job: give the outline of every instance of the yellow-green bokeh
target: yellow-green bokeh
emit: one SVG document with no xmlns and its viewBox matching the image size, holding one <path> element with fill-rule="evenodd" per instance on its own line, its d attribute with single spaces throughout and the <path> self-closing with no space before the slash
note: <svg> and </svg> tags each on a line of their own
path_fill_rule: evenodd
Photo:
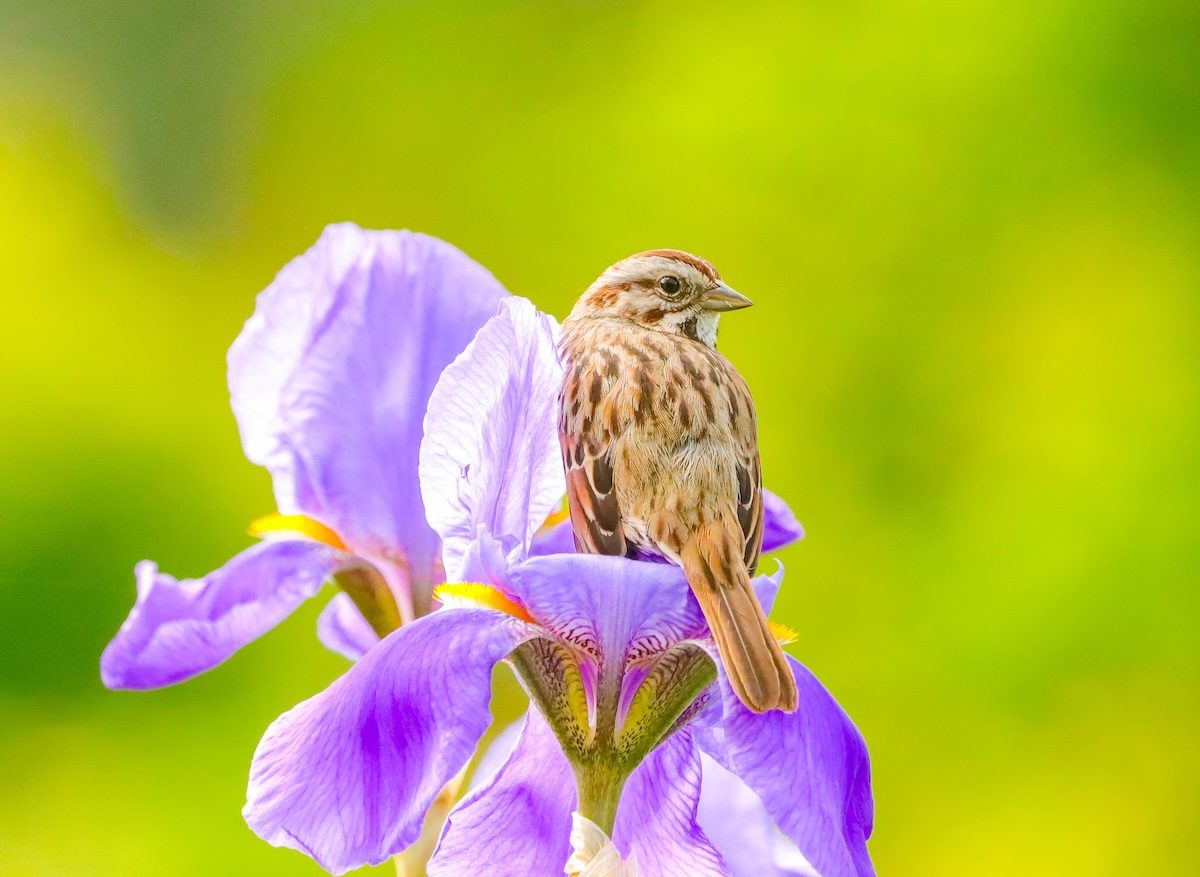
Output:
<svg viewBox="0 0 1200 877">
<path fill-rule="evenodd" d="M 429 231 L 459 244 L 517 292 L 558 315 L 605 265 L 635 250 L 673 245 L 706 255 L 757 307 L 726 319 L 721 344 L 755 389 L 768 485 L 791 501 L 810 537 L 782 555 L 789 570 L 779 617 L 802 634 L 792 650 L 828 684 L 863 730 L 873 752 L 878 818 L 872 854 L 885 876 L 1193 874 L 1200 823 L 1200 606 L 1200 408 L 1200 7 L 1193 2 L 634 3 L 228 2 L 74 4 L 3 0 L 0 16 L 0 872 L 35 875 L 318 874 L 307 858 L 260 843 L 239 818 L 250 752 L 272 717 L 331 681 L 346 665 L 316 645 L 313 605 L 215 671 L 176 689 L 133 695 L 102 690 L 96 660 L 133 600 L 132 564 L 149 556 L 180 577 L 205 573 L 247 543 L 246 522 L 272 508 L 268 478 L 242 458 L 224 387 L 224 352 L 272 274 L 334 221 Z M 510 685 L 499 709 L 517 709 Z"/>
</svg>

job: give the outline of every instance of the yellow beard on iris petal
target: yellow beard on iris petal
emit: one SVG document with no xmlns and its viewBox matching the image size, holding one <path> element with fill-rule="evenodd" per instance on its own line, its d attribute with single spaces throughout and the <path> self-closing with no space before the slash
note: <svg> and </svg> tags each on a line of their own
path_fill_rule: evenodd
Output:
<svg viewBox="0 0 1200 877">
<path fill-rule="evenodd" d="M 277 533 L 294 533 L 343 551 L 349 550 L 336 532 L 312 518 L 301 514 L 290 514 L 272 513 L 254 520 L 250 525 L 249 534 L 258 538 L 265 538 Z"/>
<path fill-rule="evenodd" d="M 467 583 L 445 583 L 436 587 L 432 598 L 446 607 L 467 608 L 487 608 L 502 612 L 523 621 L 534 623 L 533 619 L 522 605 L 495 587 L 486 584 L 465 582 Z"/>
</svg>

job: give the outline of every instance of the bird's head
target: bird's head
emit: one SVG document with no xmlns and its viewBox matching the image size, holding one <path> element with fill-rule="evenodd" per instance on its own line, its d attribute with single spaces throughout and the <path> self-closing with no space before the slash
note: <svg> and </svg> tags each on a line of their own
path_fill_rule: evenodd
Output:
<svg viewBox="0 0 1200 877">
<path fill-rule="evenodd" d="M 713 347 L 716 343 L 718 323 L 721 313 L 750 306 L 750 300 L 723 283 L 717 271 L 705 260 L 679 250 L 652 250 L 629 257 L 608 268 L 581 297 L 572 312 L 572 319 L 592 317 L 624 319 L 649 329 L 687 336 Z"/>
</svg>

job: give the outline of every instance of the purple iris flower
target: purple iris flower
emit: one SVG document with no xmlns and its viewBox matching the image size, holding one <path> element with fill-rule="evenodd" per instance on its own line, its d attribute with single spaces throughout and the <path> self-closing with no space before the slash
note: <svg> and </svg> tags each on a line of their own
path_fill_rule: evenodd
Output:
<svg viewBox="0 0 1200 877">
<path fill-rule="evenodd" d="M 803 855 L 773 872 L 805 874 L 798 861 L 824 877 L 863 877 L 874 873 L 866 849 L 873 812 L 866 747 L 853 724 L 811 673 L 793 660 L 801 701 L 796 713 L 752 714 L 736 699 L 720 669 L 712 682 L 712 642 L 681 572 L 674 566 L 569 553 L 532 555 L 535 530 L 562 495 L 563 478 L 554 426 L 561 373 L 555 352 L 556 325 L 522 299 L 509 299 L 445 373 L 430 398 L 419 466 L 427 519 L 441 538 L 448 583 L 437 591 L 446 607 L 385 637 L 329 688 L 275 720 L 255 752 L 244 814 L 250 827 L 268 842 L 304 851 L 333 873 L 384 860 L 418 839 L 426 812 L 444 785 L 467 764 L 489 722 L 488 704 L 493 667 L 507 658 L 519 669 L 533 701 L 517 744 L 500 767 L 452 810 L 428 869 L 431 877 L 479 873 L 517 877 L 560 875 L 571 850 L 572 811 L 601 821 L 621 857 L 634 859 L 642 877 L 751 874 L 747 849 L 704 829 L 704 757 L 741 783 L 760 803 L 757 828 L 779 833 Z M 609 788 L 593 789 L 582 780 L 602 776 L 605 759 L 628 768 Z M 754 580 L 767 607 L 782 575 Z"/>
<path fill-rule="evenodd" d="M 258 528 L 270 536 L 199 580 L 176 581 L 147 560 L 136 566 L 137 601 L 101 660 L 102 681 L 111 688 L 150 688 L 175 683 L 211 668 L 277 624 L 333 577 L 343 588 L 320 617 L 319 632 L 326 645 L 354 658 L 399 622 L 429 612 L 432 588 L 442 580 L 439 539 L 426 520 L 418 482 L 417 459 L 426 404 L 441 373 L 508 295 L 498 280 L 456 248 L 433 238 L 408 232 L 365 231 L 347 223 L 328 227 L 313 248 L 287 265 L 258 299 L 256 310 L 228 353 L 232 405 L 248 459 L 269 469 L 279 512 Z"/>
</svg>

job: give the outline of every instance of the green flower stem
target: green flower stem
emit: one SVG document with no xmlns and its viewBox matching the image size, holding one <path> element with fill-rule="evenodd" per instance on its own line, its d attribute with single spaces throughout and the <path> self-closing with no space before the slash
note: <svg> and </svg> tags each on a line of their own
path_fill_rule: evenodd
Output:
<svg viewBox="0 0 1200 877">
<path fill-rule="evenodd" d="M 586 766 L 576 766 L 575 775 L 578 800 L 578 812 L 590 820 L 611 837 L 622 790 L 628 777 L 605 769 L 596 762 Z"/>
</svg>

